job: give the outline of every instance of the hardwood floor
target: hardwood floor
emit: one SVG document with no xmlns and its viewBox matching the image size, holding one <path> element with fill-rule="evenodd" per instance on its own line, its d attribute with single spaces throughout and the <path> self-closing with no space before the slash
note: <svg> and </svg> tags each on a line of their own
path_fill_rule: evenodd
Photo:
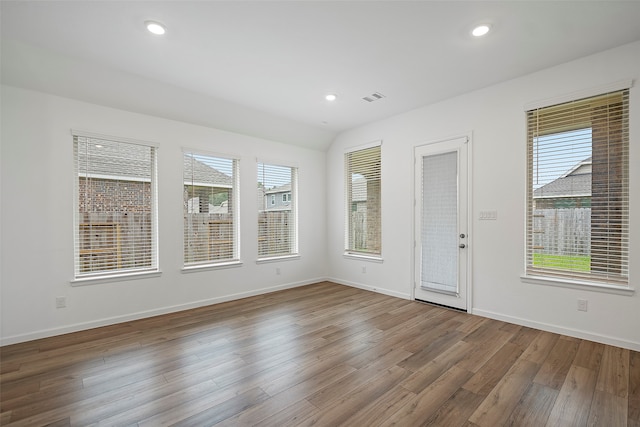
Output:
<svg viewBox="0 0 640 427">
<path fill-rule="evenodd" d="M 445 426 L 640 426 L 640 353 L 555 334 L 330 283 L 321 283 L 242 300 L 1 348 L 0 424 L 16 426 L 116 425 L 245 426 L 388 426 L 440 425 Z"/>
</svg>

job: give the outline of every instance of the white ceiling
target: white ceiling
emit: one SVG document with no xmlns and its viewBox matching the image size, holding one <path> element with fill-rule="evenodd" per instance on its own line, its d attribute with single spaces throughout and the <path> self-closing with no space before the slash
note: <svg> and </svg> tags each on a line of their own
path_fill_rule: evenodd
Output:
<svg viewBox="0 0 640 427">
<path fill-rule="evenodd" d="M 324 150 L 341 131 L 640 39 L 640 1 L 439 1 L 85 1 L 1 1 L 2 82 L 138 112 L 190 122 Z M 142 23 L 150 18 L 165 23 L 168 33 L 161 38 L 147 33 Z M 491 23 L 493 31 L 483 39 L 473 39 L 468 33 L 476 23 Z M 361 98 L 378 91 L 387 97 L 369 104 Z M 331 92 L 339 96 L 333 104 L 326 101 L 324 95 Z"/>
</svg>

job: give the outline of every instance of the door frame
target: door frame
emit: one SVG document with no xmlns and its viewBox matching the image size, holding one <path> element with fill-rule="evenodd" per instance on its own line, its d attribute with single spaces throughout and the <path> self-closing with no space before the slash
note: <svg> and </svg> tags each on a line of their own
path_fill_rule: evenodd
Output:
<svg viewBox="0 0 640 427">
<path fill-rule="evenodd" d="M 464 133 L 451 135 L 451 136 L 434 139 L 421 142 L 413 146 L 414 165 L 412 179 L 413 203 L 413 221 L 412 228 L 413 232 L 411 237 L 413 246 L 411 266 L 412 267 L 410 296 L 415 302 L 415 290 L 418 283 L 416 259 L 419 250 L 418 245 L 418 232 L 416 228 L 419 213 L 418 204 L 422 200 L 417 200 L 416 195 L 416 174 L 421 172 L 421 165 L 418 164 L 416 152 L 418 148 L 428 145 L 434 145 L 449 142 L 457 139 L 466 138 L 467 142 L 467 162 L 466 166 L 467 174 L 467 196 L 466 200 L 467 208 L 467 222 L 466 226 L 467 232 L 466 242 L 467 246 L 466 269 L 465 277 L 467 286 L 466 293 L 466 301 L 467 313 L 472 314 L 473 309 L 472 300 L 473 289 L 472 282 L 472 268 L 473 264 L 472 259 L 474 244 L 473 245 L 474 235 L 472 227 L 473 221 L 473 207 L 472 202 L 473 198 L 472 173 L 472 159 L 473 147 L 472 142 L 473 136 L 472 131 Z"/>
</svg>

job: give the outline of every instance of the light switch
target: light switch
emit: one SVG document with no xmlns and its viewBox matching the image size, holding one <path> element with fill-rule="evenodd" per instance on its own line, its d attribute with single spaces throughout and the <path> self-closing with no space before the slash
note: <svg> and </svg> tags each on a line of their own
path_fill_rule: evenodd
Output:
<svg viewBox="0 0 640 427">
<path fill-rule="evenodd" d="M 480 211 L 479 215 L 479 219 L 482 220 L 497 220 L 497 211 L 495 210 L 490 210 L 486 211 Z"/>
</svg>

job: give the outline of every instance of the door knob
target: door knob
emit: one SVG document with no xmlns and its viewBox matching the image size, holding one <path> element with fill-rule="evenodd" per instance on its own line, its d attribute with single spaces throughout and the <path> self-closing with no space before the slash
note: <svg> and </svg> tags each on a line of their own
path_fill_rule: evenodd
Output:
<svg viewBox="0 0 640 427">
<path fill-rule="evenodd" d="M 460 233 L 460 238 L 465 238 L 466 236 L 463 232 L 461 235 Z"/>
<path fill-rule="evenodd" d="M 467 246 L 463 243 L 461 243 L 460 245 L 459 243 L 459 248 L 464 248 Z"/>
</svg>

